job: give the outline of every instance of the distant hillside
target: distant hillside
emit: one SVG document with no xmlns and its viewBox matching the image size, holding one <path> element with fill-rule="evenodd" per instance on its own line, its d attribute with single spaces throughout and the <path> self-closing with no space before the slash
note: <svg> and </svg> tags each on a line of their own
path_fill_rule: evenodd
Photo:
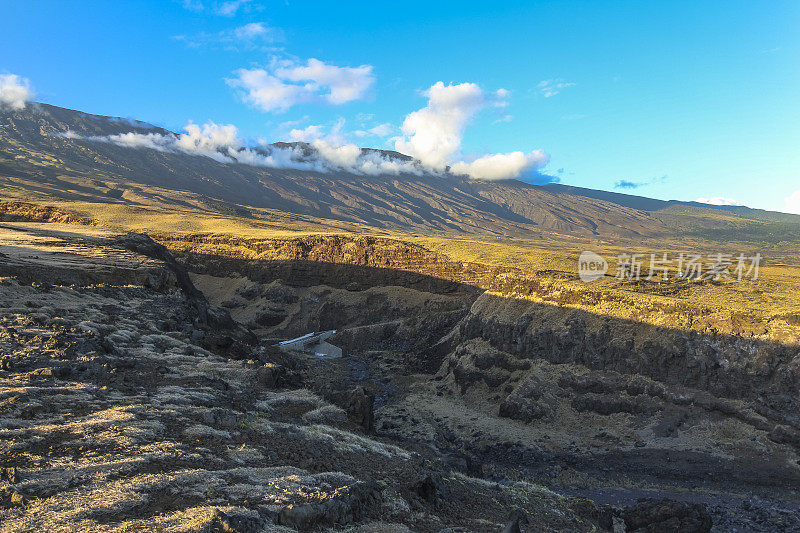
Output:
<svg viewBox="0 0 800 533">
<path fill-rule="evenodd" d="M 579 187 L 555 183 L 544 185 L 549 191 L 594 198 L 645 211 L 654 211 L 667 210 L 675 214 L 704 215 L 718 215 L 720 211 L 746 219 L 768 222 L 792 223 L 796 224 L 800 223 L 800 215 L 755 209 L 745 206 L 723 205 L 713 205 L 690 201 L 671 200 L 667 201 L 627 194 Z"/>
<path fill-rule="evenodd" d="M 800 224 L 800 216 L 755 210 L 744 207 L 714 207 L 691 203 L 668 202 L 623 194 L 559 185 L 536 186 L 513 180 L 495 182 L 475 181 L 449 174 L 383 174 L 367 176 L 348 173 L 269 168 L 219 160 L 208 156 L 101 142 L 84 138 L 132 133 L 170 135 L 168 131 L 146 123 L 84 113 L 45 104 L 34 104 L 19 112 L 0 111 L 0 195 L 4 184 L 59 198 L 138 205 L 151 202 L 174 207 L 197 208 L 245 216 L 253 209 L 269 209 L 391 230 L 430 233 L 526 236 L 550 234 L 632 238 L 674 235 L 677 228 L 687 227 L 694 231 L 740 231 L 744 224 L 769 223 Z M 361 153 L 372 154 L 405 163 L 412 159 L 400 153 L 365 149 Z M 292 146 L 312 156 L 310 145 L 275 143 L 276 148 Z M 256 149 L 268 154 L 270 147 Z"/>
</svg>

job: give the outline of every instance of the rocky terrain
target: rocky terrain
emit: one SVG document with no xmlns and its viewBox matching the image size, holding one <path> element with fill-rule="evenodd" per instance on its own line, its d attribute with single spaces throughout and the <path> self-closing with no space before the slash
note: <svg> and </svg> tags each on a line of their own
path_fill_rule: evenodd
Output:
<svg viewBox="0 0 800 533">
<path fill-rule="evenodd" d="M 399 241 L 339 237 L 249 242 L 191 237 L 161 238 L 171 251 L 148 238 L 83 225 L 18 221 L 60 219 L 64 214 L 18 205 L 0 228 L 2 351 L 3 530 L 243 531 L 356 528 L 365 531 L 498 531 L 516 516 L 529 531 L 634 530 L 766 531 L 798 529 L 797 345 L 708 331 L 734 327 L 721 322 L 694 330 L 588 313 L 585 294 L 554 302 L 546 276 L 521 299 L 519 272 L 476 264 L 464 264 Z M 273 349 L 275 341 L 326 328 L 339 330 L 330 340 L 346 351 L 342 360 L 319 360 Z"/>
<path fill-rule="evenodd" d="M 139 235 L 108 230 L 51 209 L 6 205 L 0 227 L 0 468 L 0 531 L 499 531 L 517 525 L 523 531 L 799 531 L 798 324 L 783 315 L 765 322 L 703 310 L 702 305 L 657 308 L 649 300 L 628 301 L 611 292 L 576 291 L 562 276 L 453 261 L 416 245 L 390 239 L 332 236 L 251 240 L 204 236 Z M 345 350 L 342 359 L 321 359 L 274 349 L 275 342 L 313 331 L 337 329 L 330 341 Z"/>
<path fill-rule="evenodd" d="M 281 531 L 347 527 L 352 531 L 439 531 L 448 527 L 472 531 L 495 531 L 504 525 L 512 512 L 524 511 L 541 530 L 592 530 L 605 515 L 586 499 L 564 497 L 529 482 L 501 483 L 473 477 L 444 465 L 434 454 L 372 433 L 372 395 L 363 388 L 320 383 L 316 362 L 278 352 L 232 321 L 226 310 L 210 306 L 161 246 L 142 236 L 124 235 L 78 226 L 14 222 L 3 223 L 0 236 L 3 271 L 0 286 L 0 348 L 3 354 L 0 375 L 0 443 L 3 465 L 0 493 L 0 531 Z M 291 289 L 272 291 L 284 299 Z"/>
</svg>

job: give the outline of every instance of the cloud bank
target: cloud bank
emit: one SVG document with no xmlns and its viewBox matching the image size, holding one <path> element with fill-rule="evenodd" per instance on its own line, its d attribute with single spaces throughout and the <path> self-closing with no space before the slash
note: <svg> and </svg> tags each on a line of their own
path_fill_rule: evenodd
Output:
<svg viewBox="0 0 800 533">
<path fill-rule="evenodd" d="M 282 112 L 299 103 L 322 102 L 334 105 L 339 105 L 356 100 L 363 100 L 375 82 L 372 65 L 362 65 L 358 67 L 341 67 L 325 63 L 312 57 L 304 64 L 299 64 L 291 60 L 274 60 L 269 68 L 240 69 L 235 72 L 236 77 L 225 81 L 230 86 L 239 90 L 239 95 L 242 100 L 265 112 Z"/>
<path fill-rule="evenodd" d="M 263 143 L 257 147 L 247 147 L 239 137 L 237 128 L 233 125 L 223 125 L 209 122 L 201 126 L 190 123 L 184 127 L 185 133 L 180 134 L 138 133 L 133 132 L 104 136 L 84 136 L 68 131 L 60 135 L 65 138 L 79 140 L 110 143 L 121 147 L 150 149 L 162 152 L 179 153 L 207 157 L 222 163 L 236 163 L 260 167 L 303 170 L 320 172 L 343 171 L 361 175 L 398 174 L 423 174 L 425 170 L 418 163 L 387 157 L 376 151 L 363 151 L 356 145 L 343 142 L 335 136 L 323 136 L 318 126 L 296 131 L 295 137 L 306 142 L 314 150 L 306 150 L 302 145 L 281 147 Z"/>
<path fill-rule="evenodd" d="M 109 143 L 124 147 L 207 157 L 222 163 L 236 163 L 261 167 L 305 170 L 321 172 L 342 171 L 362 175 L 440 175 L 453 174 L 475 179 L 497 180 L 527 177 L 548 163 L 549 157 L 543 150 L 519 151 L 463 157 L 461 153 L 462 139 L 467 126 L 480 111 L 489 107 L 504 108 L 510 94 L 503 89 L 488 93 L 474 83 L 446 84 L 440 81 L 423 93 L 429 99 L 426 106 L 407 115 L 400 128 L 386 122 L 366 127 L 373 115 L 359 115 L 362 128 L 348 135 L 343 132 L 345 122 L 342 118 L 329 128 L 318 125 L 292 128 L 288 133 L 289 139 L 302 144 L 278 146 L 260 140 L 259 146 L 246 146 L 234 125 L 209 122 L 202 125 L 188 123 L 181 134 L 143 133 L 132 132 L 102 136 L 82 136 L 70 130 L 59 135 L 64 138 Z M 302 101 L 323 100 L 332 104 L 339 104 L 361 98 L 374 82 L 371 66 L 339 67 L 310 58 L 304 65 L 289 61 L 275 61 L 269 69 L 241 69 L 237 79 L 228 83 L 246 90 L 244 98 L 265 110 L 282 110 Z M 376 150 L 362 149 L 346 138 L 387 137 L 399 131 L 400 135 L 388 140 L 405 158 Z M 10 89 L 3 92 L 15 106 L 27 97 L 26 86 L 14 75 L 5 80 Z M 284 122 L 281 127 L 300 126 L 306 119 Z"/>
<path fill-rule="evenodd" d="M 522 177 L 527 172 L 544 167 L 549 161 L 549 156 L 543 150 L 535 150 L 527 154 L 520 151 L 497 154 L 490 154 L 476 159 L 471 162 L 456 162 L 450 167 L 453 173 L 466 175 L 474 179 L 498 180 L 503 179 L 514 179 Z"/>
<path fill-rule="evenodd" d="M 541 150 L 492 154 L 465 159 L 460 157 L 461 142 L 466 126 L 481 109 L 489 106 L 504 107 L 509 93 L 502 90 L 486 93 L 475 84 L 446 85 L 439 81 L 424 93 L 428 98 L 427 106 L 406 116 L 401 129 L 402 135 L 393 140 L 398 151 L 410 155 L 410 159 L 388 155 L 376 150 L 364 150 L 347 140 L 343 131 L 345 120 L 340 118 L 330 129 L 317 125 L 291 129 L 288 134 L 292 141 L 306 144 L 291 146 L 276 146 L 263 142 L 257 147 L 245 146 L 234 125 L 222 125 L 211 122 L 201 125 L 189 123 L 181 134 L 139 133 L 131 132 L 117 135 L 84 137 L 69 131 L 60 135 L 67 138 L 111 143 L 120 146 L 209 157 L 222 163 L 238 163 L 254 166 L 316 171 L 320 172 L 341 171 L 362 175 L 439 174 L 453 173 L 475 179 L 493 180 L 519 178 L 546 165 L 550 157 Z M 326 72 L 328 66 L 319 70 L 317 64 L 310 62 L 306 67 L 292 68 L 280 74 L 287 79 L 323 78 L 333 85 L 339 81 L 338 74 L 326 79 L 320 72 Z M 387 136 L 397 129 L 385 122 L 369 129 L 355 131 L 354 136 Z M 346 89 L 343 95 L 332 90 L 329 98 L 350 98 Z"/>
<path fill-rule="evenodd" d="M 27 102 L 32 100 L 35 96 L 34 92 L 30 88 L 30 84 L 29 80 L 14 74 L 0 74 L 0 108 L 9 108 L 13 110 L 23 110 Z"/>
</svg>

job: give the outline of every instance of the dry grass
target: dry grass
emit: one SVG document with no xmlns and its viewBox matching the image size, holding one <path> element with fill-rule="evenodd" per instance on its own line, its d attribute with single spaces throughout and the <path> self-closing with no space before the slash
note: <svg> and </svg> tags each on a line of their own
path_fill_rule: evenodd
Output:
<svg viewBox="0 0 800 533">
<path fill-rule="evenodd" d="M 527 240 L 492 237 L 436 236 L 391 232 L 334 221 L 267 210 L 251 210 L 254 219 L 210 212 L 203 208 L 198 196 L 153 188 L 143 188 L 141 198 L 125 198 L 141 204 L 103 203 L 47 198 L 47 204 L 93 219 L 100 225 L 115 230 L 137 231 L 154 235 L 172 235 L 201 234 L 235 238 L 238 242 L 206 244 L 191 242 L 194 251 L 244 257 L 252 254 L 241 240 L 274 239 L 324 234 L 368 234 L 394 238 L 414 243 L 458 261 L 519 268 L 531 278 L 556 283 L 547 290 L 562 293 L 552 301 L 569 306 L 584 293 L 602 293 L 614 300 L 635 301 L 636 312 L 592 306 L 592 311 L 627 318 L 640 319 L 652 309 L 679 311 L 688 306 L 717 321 L 744 323 L 744 329 L 738 332 L 733 325 L 729 331 L 758 336 L 760 325 L 768 323 L 775 339 L 795 338 L 800 324 L 800 261 L 794 252 L 793 244 L 755 246 L 751 243 L 717 243 L 696 239 L 669 237 L 639 241 L 594 241 L 563 234 L 552 234 Z M 764 257 L 758 281 L 690 283 L 634 283 L 617 280 L 610 275 L 589 285 L 580 282 L 576 276 L 577 256 L 585 249 L 597 251 L 613 264 L 618 253 L 669 253 L 672 258 L 681 252 L 709 254 L 720 252 L 733 254 L 761 252 Z M 0 183 L 0 189 L 7 198 L 31 201 L 44 199 L 32 189 Z M 186 209 L 175 209 L 174 204 L 179 199 L 188 205 Z"/>
<path fill-rule="evenodd" d="M 416 237 L 413 241 L 458 261 L 473 262 L 501 266 L 513 266 L 541 277 L 553 277 L 559 280 L 558 285 L 562 292 L 574 291 L 580 293 L 589 291 L 636 300 L 640 308 L 645 309 L 650 305 L 665 309 L 675 306 L 689 305 L 693 307 L 701 307 L 708 313 L 737 317 L 752 323 L 754 316 L 774 327 L 789 329 L 800 324 L 800 264 L 776 261 L 766 254 L 762 262 L 758 280 L 705 281 L 688 283 L 644 281 L 637 283 L 614 279 L 614 267 L 618 253 L 667 253 L 674 259 L 680 252 L 689 252 L 687 248 L 670 248 L 667 242 L 663 248 L 624 247 L 601 244 L 587 249 L 599 251 L 611 265 L 611 270 L 605 277 L 589 284 L 584 283 L 577 278 L 578 253 L 583 249 L 573 244 L 551 242 L 547 248 L 542 243 L 502 242 L 471 239 Z M 708 245 L 696 249 L 697 253 L 714 253 Z M 734 254 L 738 252 L 733 244 L 731 248 L 716 251 Z"/>
</svg>

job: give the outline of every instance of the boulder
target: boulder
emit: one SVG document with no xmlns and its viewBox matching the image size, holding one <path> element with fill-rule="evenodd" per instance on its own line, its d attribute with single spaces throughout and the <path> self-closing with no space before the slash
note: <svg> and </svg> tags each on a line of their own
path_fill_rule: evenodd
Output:
<svg viewBox="0 0 800 533">
<path fill-rule="evenodd" d="M 260 517 L 251 513 L 223 512 L 217 509 L 214 513 L 205 530 L 209 533 L 257 533 L 263 530 Z"/>
<path fill-rule="evenodd" d="M 288 505 L 279 510 L 276 523 L 303 531 L 321 528 L 322 526 L 345 525 L 361 520 L 379 510 L 381 501 L 380 494 L 372 483 L 359 482 L 347 488 L 346 493 L 334 498 L 318 503 L 294 505 Z"/>
<path fill-rule="evenodd" d="M 705 506 L 701 504 L 682 502 L 666 499 L 658 499 L 644 498 L 638 500 L 636 504 L 626 509 L 623 513 L 623 517 L 627 532 L 652 533 L 667 531 L 678 533 L 706 533 L 711 531 L 712 519 Z"/>
</svg>

